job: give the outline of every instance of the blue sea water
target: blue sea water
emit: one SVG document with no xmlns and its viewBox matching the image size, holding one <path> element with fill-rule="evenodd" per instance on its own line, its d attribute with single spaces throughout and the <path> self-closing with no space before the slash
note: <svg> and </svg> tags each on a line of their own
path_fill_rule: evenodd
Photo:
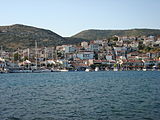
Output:
<svg viewBox="0 0 160 120">
<path fill-rule="evenodd" d="M 160 72 L 156 71 L 123 71 L 119 72 L 107 71 L 105 72 L 64 72 L 42 73 L 34 73 L 0 74 L 0 120 L 160 120 Z"/>
</svg>

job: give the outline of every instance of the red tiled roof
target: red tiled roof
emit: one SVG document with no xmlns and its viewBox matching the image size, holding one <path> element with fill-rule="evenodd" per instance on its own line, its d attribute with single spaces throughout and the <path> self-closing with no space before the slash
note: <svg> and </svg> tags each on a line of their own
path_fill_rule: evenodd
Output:
<svg viewBox="0 0 160 120">
<path fill-rule="evenodd" d="M 127 62 L 134 62 L 132 63 L 137 62 L 142 62 L 142 60 L 127 60 Z"/>
<path fill-rule="evenodd" d="M 138 54 L 138 52 L 136 50 L 135 52 L 127 53 L 130 54 Z"/>
<path fill-rule="evenodd" d="M 131 68 L 136 67 L 134 68 L 139 67 L 145 67 L 143 66 L 126 66 L 129 67 L 133 67 Z"/>
<path fill-rule="evenodd" d="M 106 60 L 94 60 L 94 62 L 109 62 Z"/>
</svg>

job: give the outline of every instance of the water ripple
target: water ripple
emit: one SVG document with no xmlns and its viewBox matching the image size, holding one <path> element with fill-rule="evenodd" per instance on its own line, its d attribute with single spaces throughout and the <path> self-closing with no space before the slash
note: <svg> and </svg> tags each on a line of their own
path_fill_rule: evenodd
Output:
<svg viewBox="0 0 160 120">
<path fill-rule="evenodd" d="M 147 71 L 148 72 L 134 71 L 130 71 L 114 72 L 110 71 L 108 72 L 79 72 L 57 73 L 51 73 L 29 74 L 0 74 L 0 120 L 139 120 L 156 120 L 160 119 L 160 80 L 159 81 L 160 76 L 159 72 Z"/>
</svg>

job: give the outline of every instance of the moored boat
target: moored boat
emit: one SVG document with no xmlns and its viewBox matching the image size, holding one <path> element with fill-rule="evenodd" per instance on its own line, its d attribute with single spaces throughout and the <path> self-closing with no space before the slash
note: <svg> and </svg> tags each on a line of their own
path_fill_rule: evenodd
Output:
<svg viewBox="0 0 160 120">
<path fill-rule="evenodd" d="M 99 71 L 99 67 L 97 67 L 96 66 L 95 71 Z"/>
</svg>

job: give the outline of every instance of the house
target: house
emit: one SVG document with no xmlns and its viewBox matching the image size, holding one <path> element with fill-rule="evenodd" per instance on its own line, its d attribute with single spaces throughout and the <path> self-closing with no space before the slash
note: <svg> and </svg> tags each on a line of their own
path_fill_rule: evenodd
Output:
<svg viewBox="0 0 160 120">
<path fill-rule="evenodd" d="M 103 60 L 107 58 L 105 57 L 106 55 L 106 53 L 102 52 L 98 52 L 98 58 L 99 60 Z"/>
<path fill-rule="evenodd" d="M 4 59 L 0 57 L 0 68 L 4 68 L 6 65 L 5 59 Z"/>
<path fill-rule="evenodd" d="M 60 46 L 56 46 L 56 50 L 59 51 L 64 51 L 66 46 L 68 45 L 62 45 Z"/>
<path fill-rule="evenodd" d="M 131 47 L 133 48 L 131 49 L 138 50 L 139 42 L 137 41 L 133 41 L 128 45 Z"/>
<path fill-rule="evenodd" d="M 155 58 L 160 56 L 160 52 L 149 52 L 145 54 L 150 58 Z"/>
<path fill-rule="evenodd" d="M 76 49 L 73 45 L 67 45 L 69 46 L 65 46 L 65 53 L 73 53 L 77 50 Z"/>
<path fill-rule="evenodd" d="M 117 56 L 116 58 L 117 62 L 119 60 L 126 60 L 126 57 L 124 56 Z"/>
<path fill-rule="evenodd" d="M 88 48 L 89 44 L 88 46 L 88 42 L 84 41 L 85 42 L 81 42 L 81 46 L 84 48 Z"/>
<path fill-rule="evenodd" d="M 146 59 L 150 59 L 149 55 L 144 53 L 139 54 L 137 57 L 140 59 L 144 59 L 142 60 Z"/>
<path fill-rule="evenodd" d="M 131 52 L 127 54 L 127 59 L 132 58 L 133 58 L 137 57 L 139 53 L 136 51 L 135 52 Z"/>
<path fill-rule="evenodd" d="M 82 60 L 91 59 L 95 58 L 94 57 L 94 52 L 92 51 L 81 51 L 77 53 L 76 56 L 78 58 Z"/>
<path fill-rule="evenodd" d="M 118 52 L 126 52 L 127 51 L 127 47 L 114 47 L 114 52 L 115 50 L 116 55 L 118 55 Z"/>
<path fill-rule="evenodd" d="M 89 45 L 89 49 L 90 51 L 94 51 L 98 52 L 99 50 L 99 46 L 100 45 L 93 43 Z"/>
<path fill-rule="evenodd" d="M 125 56 L 127 51 L 127 48 L 125 47 L 114 47 L 114 49 L 116 56 Z"/>
<path fill-rule="evenodd" d="M 90 63 L 90 60 L 85 60 L 77 59 L 76 61 L 72 61 L 71 63 L 71 67 L 72 66 L 78 71 L 83 71 L 90 66 L 93 62 Z M 93 60 L 92 59 L 92 61 L 93 61 Z"/>
<path fill-rule="evenodd" d="M 132 69 L 130 70 L 135 69 L 142 69 L 144 66 L 144 64 L 142 60 L 128 60 L 122 64 L 124 65 L 122 66 L 129 68 L 127 69 Z"/>
<path fill-rule="evenodd" d="M 144 59 L 146 60 L 142 60 L 144 64 L 144 66 L 149 68 L 153 68 L 153 66 L 157 66 L 159 62 L 159 60 L 151 59 Z"/>
<path fill-rule="evenodd" d="M 8 59 L 9 57 L 9 52 L 3 51 L 1 51 L 1 58 Z"/>
<path fill-rule="evenodd" d="M 110 62 L 107 60 L 94 60 L 94 62 L 93 60 L 94 64 L 108 64 Z"/>
<path fill-rule="evenodd" d="M 116 43 L 117 46 L 123 46 L 123 40 L 118 40 Z"/>
<path fill-rule="evenodd" d="M 143 43 L 144 45 L 149 46 L 153 46 L 153 45 L 155 41 L 155 36 L 147 36 L 149 37 L 145 37 Z"/>
<path fill-rule="evenodd" d="M 108 54 L 105 56 L 106 60 L 110 61 L 108 60 L 114 60 L 113 57 L 114 59 L 113 54 Z"/>
</svg>

